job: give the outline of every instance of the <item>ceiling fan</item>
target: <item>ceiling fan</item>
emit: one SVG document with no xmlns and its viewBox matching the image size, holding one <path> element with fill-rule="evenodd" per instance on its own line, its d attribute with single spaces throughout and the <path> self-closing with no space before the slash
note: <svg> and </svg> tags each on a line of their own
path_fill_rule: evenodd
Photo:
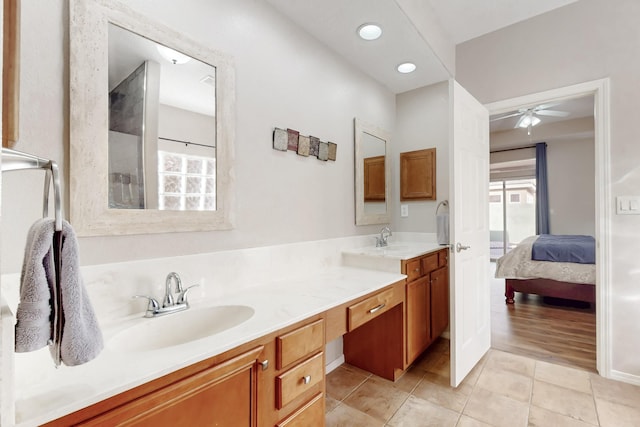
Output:
<svg viewBox="0 0 640 427">
<path fill-rule="evenodd" d="M 491 122 L 505 119 L 520 116 L 514 128 L 529 128 L 538 124 L 542 121 L 538 116 L 567 117 L 570 113 L 565 111 L 553 110 L 548 109 L 560 104 L 558 103 L 554 103 L 552 104 L 543 104 L 533 107 L 520 109 L 516 112 L 509 113 L 505 115 L 493 118 L 490 120 Z"/>
</svg>

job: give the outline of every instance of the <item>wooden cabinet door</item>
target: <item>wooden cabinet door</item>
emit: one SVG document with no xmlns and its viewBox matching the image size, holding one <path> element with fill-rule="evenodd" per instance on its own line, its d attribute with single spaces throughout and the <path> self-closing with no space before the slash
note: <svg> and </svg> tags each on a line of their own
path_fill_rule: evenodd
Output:
<svg viewBox="0 0 640 427">
<path fill-rule="evenodd" d="M 432 339 L 437 338 L 447 327 L 449 323 L 449 293 L 448 268 L 441 268 L 431 273 L 430 294 L 431 292 L 431 335 Z"/>
<path fill-rule="evenodd" d="M 364 201 L 384 201 L 385 199 L 386 188 L 385 177 L 385 156 L 368 157 L 364 159 Z"/>
<path fill-rule="evenodd" d="M 251 427 L 257 425 L 255 412 L 256 392 L 257 358 L 263 347 L 259 347 L 168 386 L 155 391 L 98 416 L 79 424 L 81 426 L 150 426 L 158 427 L 193 426 L 242 426 Z"/>
<path fill-rule="evenodd" d="M 412 363 L 420 353 L 422 353 L 431 341 L 430 336 L 430 298 L 429 275 L 425 277 L 406 284 L 406 335 L 407 357 L 407 364 Z"/>
</svg>

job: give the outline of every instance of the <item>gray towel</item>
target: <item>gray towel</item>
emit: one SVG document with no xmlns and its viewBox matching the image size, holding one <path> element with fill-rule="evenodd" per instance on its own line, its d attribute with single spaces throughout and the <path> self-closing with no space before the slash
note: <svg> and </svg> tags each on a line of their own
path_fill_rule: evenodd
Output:
<svg viewBox="0 0 640 427">
<path fill-rule="evenodd" d="M 83 364 L 95 358 L 103 348 L 103 338 L 80 273 L 78 257 L 78 246 L 76 236 L 70 224 L 64 220 L 61 236 L 59 283 L 59 294 L 60 308 L 55 305 L 56 294 L 54 260 L 52 245 L 54 232 L 54 221 L 50 219 L 36 221 L 30 231 L 23 266 L 21 285 L 21 301 L 16 314 L 18 322 L 16 326 L 16 351 L 32 351 L 43 347 L 44 329 L 48 330 L 47 339 L 54 336 L 50 349 L 55 362 L 61 362 L 68 366 Z M 31 317 L 37 318 L 37 334 L 33 330 L 31 335 L 22 329 L 26 326 L 35 326 L 23 323 Z M 52 325 L 58 316 L 60 320 L 61 329 L 57 332 Z M 36 311 L 23 303 L 39 303 L 40 310 Z M 43 309 L 45 298 L 51 308 L 47 311 Z M 45 314 L 47 314 L 47 328 L 42 327 Z M 32 334 L 37 340 L 30 339 Z"/>
<path fill-rule="evenodd" d="M 16 314 L 17 322 L 15 328 L 15 352 L 28 352 L 37 350 L 46 346 L 52 336 L 52 324 L 50 318 L 52 314 L 51 303 L 51 295 L 54 285 L 54 273 L 53 255 L 51 250 L 52 234 L 48 230 L 47 220 L 39 220 L 30 228 L 27 239 L 23 264 L 21 273 L 20 300 Z"/>
<path fill-rule="evenodd" d="M 443 245 L 449 244 L 449 214 L 446 212 L 438 214 L 436 217 L 437 223 L 437 240 L 438 244 Z"/>
</svg>

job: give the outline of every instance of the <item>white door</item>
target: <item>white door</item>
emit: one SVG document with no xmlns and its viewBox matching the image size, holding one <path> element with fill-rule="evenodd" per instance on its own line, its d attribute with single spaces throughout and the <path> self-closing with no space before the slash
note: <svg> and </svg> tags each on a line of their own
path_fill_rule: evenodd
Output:
<svg viewBox="0 0 640 427">
<path fill-rule="evenodd" d="M 489 178 L 489 115 L 487 109 L 454 80 L 450 80 L 450 204 L 451 225 L 450 240 L 452 247 L 450 259 L 451 325 L 451 385 L 457 387 L 490 347 L 491 339 L 490 319 L 489 260 L 488 188 Z"/>
</svg>

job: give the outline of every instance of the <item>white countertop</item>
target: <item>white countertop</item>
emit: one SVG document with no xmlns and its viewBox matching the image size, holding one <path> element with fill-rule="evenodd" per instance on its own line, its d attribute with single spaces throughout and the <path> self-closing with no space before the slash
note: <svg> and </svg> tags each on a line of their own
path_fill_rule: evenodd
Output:
<svg viewBox="0 0 640 427">
<path fill-rule="evenodd" d="M 381 247 L 369 246 L 360 248 L 346 249 L 342 251 L 344 265 L 360 268 L 397 273 L 401 273 L 401 260 L 406 260 L 424 255 L 447 247 L 447 246 L 429 242 L 402 242 L 394 242 L 385 247 Z"/>
<path fill-rule="evenodd" d="M 248 305 L 256 311 L 252 317 L 237 326 L 214 335 L 184 344 L 146 352 L 129 352 L 111 348 L 110 339 L 119 332 L 142 322 L 152 322 L 159 319 L 148 319 L 141 317 L 143 313 L 101 324 L 105 340 L 105 348 L 97 358 L 84 365 L 55 369 L 46 348 L 32 353 L 15 354 L 16 402 L 16 425 L 21 426 L 31 426 L 50 421 L 187 366 L 216 355 L 389 285 L 405 278 L 403 274 L 375 271 L 349 267 L 336 267 L 324 270 L 311 272 L 303 278 L 269 282 L 217 300 L 193 300 L 190 311 L 213 305 Z M 175 328 L 165 333 L 179 334 L 181 329 L 190 327 L 180 323 L 180 313 L 167 315 L 176 317 Z M 426 252 L 440 249 L 438 245 L 434 247 Z"/>
</svg>

